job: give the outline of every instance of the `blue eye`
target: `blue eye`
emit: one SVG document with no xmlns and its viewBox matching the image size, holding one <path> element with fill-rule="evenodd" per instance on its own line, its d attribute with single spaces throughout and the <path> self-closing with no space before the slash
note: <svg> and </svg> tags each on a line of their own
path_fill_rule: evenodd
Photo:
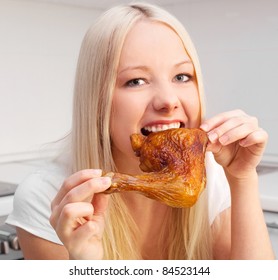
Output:
<svg viewBox="0 0 278 280">
<path fill-rule="evenodd" d="M 183 83 L 188 82 L 191 78 L 191 76 L 187 74 L 180 74 L 176 75 L 174 79 L 178 82 L 182 82 Z"/>
<path fill-rule="evenodd" d="M 144 80 L 140 78 L 136 78 L 136 79 L 129 80 L 125 85 L 128 87 L 137 87 L 145 84 L 145 81 Z"/>
</svg>

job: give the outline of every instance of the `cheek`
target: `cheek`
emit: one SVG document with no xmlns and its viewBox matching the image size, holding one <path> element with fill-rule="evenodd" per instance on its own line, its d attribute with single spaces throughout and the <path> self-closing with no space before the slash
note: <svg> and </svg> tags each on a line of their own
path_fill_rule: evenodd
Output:
<svg viewBox="0 0 278 280">
<path fill-rule="evenodd" d="M 136 120 L 136 103 L 134 100 L 130 100 L 127 98 L 119 97 L 115 96 L 113 100 L 111 118 L 111 130 L 120 130 L 124 131 L 129 132 L 133 122 Z"/>
<path fill-rule="evenodd" d="M 137 127 L 140 120 L 140 116 L 139 109 L 140 107 L 135 101 L 128 98 L 121 98 L 117 96 L 114 96 L 113 101 L 111 114 L 110 127 L 111 141 L 112 139 L 113 150 L 117 150 L 123 153 L 133 153 L 130 142 L 130 134 L 137 132 Z"/>
<path fill-rule="evenodd" d="M 196 92 L 192 97 L 189 102 L 189 106 L 188 111 L 189 109 L 189 114 L 190 114 L 192 118 L 197 119 L 200 114 L 200 102 L 198 94 L 198 92 Z"/>
<path fill-rule="evenodd" d="M 141 96 L 143 95 L 138 96 L 137 94 L 124 92 L 119 90 L 115 92 L 113 99 L 112 106 L 112 115 L 111 124 L 113 127 L 120 128 L 126 131 L 126 133 L 133 133 L 138 132 L 137 127 L 144 113 L 147 101 Z"/>
<path fill-rule="evenodd" d="M 198 89 L 195 89 L 191 91 L 184 97 L 182 97 L 182 104 L 184 110 L 189 120 L 190 126 L 191 127 L 195 127 L 200 125 L 201 117 L 200 103 L 199 94 L 197 90 Z"/>
</svg>

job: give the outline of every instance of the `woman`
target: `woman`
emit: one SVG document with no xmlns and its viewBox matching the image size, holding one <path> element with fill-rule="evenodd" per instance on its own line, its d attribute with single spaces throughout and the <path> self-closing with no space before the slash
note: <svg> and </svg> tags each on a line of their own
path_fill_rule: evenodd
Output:
<svg viewBox="0 0 278 280">
<path fill-rule="evenodd" d="M 113 8 L 106 12 L 87 33 L 82 44 L 77 68 L 75 88 L 73 122 L 68 171 L 62 170 L 59 164 L 42 174 L 31 177 L 19 187 L 15 199 L 15 207 L 7 222 L 16 226 L 20 242 L 25 258 L 38 259 L 207 259 L 273 259 L 273 253 L 259 200 L 257 166 L 261 158 L 267 139 L 267 133 L 258 126 L 257 120 L 238 110 L 223 113 L 209 119 L 204 119 L 203 87 L 199 63 L 193 44 L 181 24 L 168 13 L 157 7 L 145 4 L 132 4 Z M 127 193 L 108 195 L 103 193 L 111 184 L 111 178 L 101 176 L 102 172 L 113 171 L 130 174 L 140 174 L 138 160 L 132 151 L 128 137 L 133 133 L 143 133 L 144 129 L 152 132 L 172 127 L 201 128 L 207 133 L 209 140 L 206 157 L 207 187 L 196 204 L 192 208 L 175 209 L 136 193 Z M 26 196 L 27 189 L 34 193 L 32 201 L 44 197 L 43 202 L 34 201 L 44 206 L 42 211 L 32 210 L 34 206 Z M 54 230 L 48 224 L 48 217 Z"/>
</svg>

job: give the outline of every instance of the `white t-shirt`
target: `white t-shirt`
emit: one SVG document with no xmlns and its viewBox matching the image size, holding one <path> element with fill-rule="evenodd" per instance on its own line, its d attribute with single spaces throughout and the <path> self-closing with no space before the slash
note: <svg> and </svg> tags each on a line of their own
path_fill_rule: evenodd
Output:
<svg viewBox="0 0 278 280">
<path fill-rule="evenodd" d="M 53 228 L 49 223 L 49 219 L 51 212 L 50 204 L 67 176 L 65 169 L 56 163 L 50 163 L 47 167 L 32 174 L 25 179 L 17 188 L 14 198 L 14 204 L 12 213 L 7 218 L 6 223 L 15 226 L 19 227 L 37 236 L 55 243 L 62 244 Z M 222 167 L 216 163 L 211 153 L 207 153 L 206 156 L 207 182 L 206 187 L 208 191 L 209 211 L 209 216 L 210 224 L 212 224 L 215 218 L 224 210 L 230 207 L 230 190 Z"/>
</svg>

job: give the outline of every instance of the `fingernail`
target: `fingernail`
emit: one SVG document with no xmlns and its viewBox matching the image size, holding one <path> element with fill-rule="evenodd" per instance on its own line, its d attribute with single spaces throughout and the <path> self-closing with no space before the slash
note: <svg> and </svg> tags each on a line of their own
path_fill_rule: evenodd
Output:
<svg viewBox="0 0 278 280">
<path fill-rule="evenodd" d="M 239 142 L 240 146 L 244 147 L 248 146 L 248 144 L 246 140 L 244 139 L 240 141 Z"/>
<path fill-rule="evenodd" d="M 109 177 L 103 177 L 99 178 L 101 179 L 103 185 L 106 186 L 110 186 L 111 184 L 111 178 Z"/>
<path fill-rule="evenodd" d="M 102 170 L 100 169 L 92 169 L 92 174 L 94 175 L 101 176 L 102 174 Z"/>
<path fill-rule="evenodd" d="M 211 142 L 215 142 L 218 138 L 218 137 L 217 133 L 214 132 L 210 134 L 209 133 L 208 137 Z"/>
<path fill-rule="evenodd" d="M 219 138 L 219 142 L 223 145 L 227 143 L 229 139 L 230 138 L 226 135 L 224 135 Z"/>
<path fill-rule="evenodd" d="M 207 132 L 209 127 L 208 128 L 208 124 L 204 123 L 200 125 L 200 128 L 205 131 Z"/>
</svg>

